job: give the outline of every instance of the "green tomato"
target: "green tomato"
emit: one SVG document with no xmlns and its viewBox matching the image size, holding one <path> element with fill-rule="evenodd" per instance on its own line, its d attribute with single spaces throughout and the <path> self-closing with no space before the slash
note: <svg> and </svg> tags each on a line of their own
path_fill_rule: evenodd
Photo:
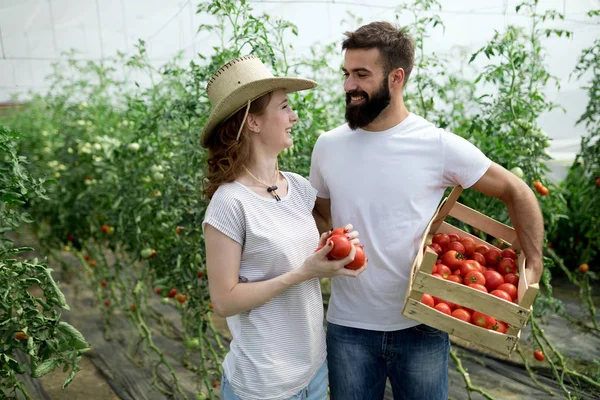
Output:
<svg viewBox="0 0 600 400">
<path fill-rule="evenodd" d="M 161 299 L 161 303 L 164 305 L 168 304 L 170 303 L 170 299 L 168 297 L 164 297 Z"/>
<path fill-rule="evenodd" d="M 516 176 L 522 179 L 524 175 L 524 174 L 523 170 L 519 167 L 514 167 L 509 171 L 512 173 Z"/>
<path fill-rule="evenodd" d="M 141 251 L 141 256 L 144 258 L 149 258 L 152 254 L 152 249 L 150 248 L 146 248 Z"/>
<path fill-rule="evenodd" d="M 160 172 L 156 172 L 154 173 L 153 174 L 153 179 L 156 181 L 162 181 L 164 178 L 164 174 L 163 174 Z"/>
<path fill-rule="evenodd" d="M 189 349 L 197 349 L 200 347 L 200 343 L 198 338 L 192 338 L 194 339 L 189 339 L 185 342 L 185 346 Z"/>
<path fill-rule="evenodd" d="M 139 144 L 134 142 L 135 143 L 131 143 L 128 145 L 128 149 L 133 152 L 137 152 L 140 148 L 140 146 Z"/>
</svg>

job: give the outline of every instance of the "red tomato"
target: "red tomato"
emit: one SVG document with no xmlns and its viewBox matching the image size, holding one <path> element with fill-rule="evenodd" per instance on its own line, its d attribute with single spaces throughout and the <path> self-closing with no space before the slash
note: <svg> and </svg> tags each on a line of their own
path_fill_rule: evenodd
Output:
<svg viewBox="0 0 600 400">
<path fill-rule="evenodd" d="M 502 275 L 496 271 L 486 271 L 485 270 L 484 275 L 486 279 L 486 283 L 485 285 L 488 290 L 494 290 L 496 289 L 505 282 L 504 279 Z"/>
<path fill-rule="evenodd" d="M 337 236 L 341 235 L 342 236 L 346 236 L 346 232 L 344 228 L 335 228 L 337 229 L 333 229 L 330 236 Z"/>
<path fill-rule="evenodd" d="M 465 322 L 470 323 L 471 321 L 471 315 L 467 310 L 463 309 L 457 309 L 453 311 L 451 315 L 456 318 Z"/>
<path fill-rule="evenodd" d="M 474 289 L 481 291 L 485 293 L 488 293 L 488 291 L 486 287 L 480 284 L 468 284 L 468 286 Z"/>
<path fill-rule="evenodd" d="M 513 300 L 511 296 L 506 292 L 502 290 L 498 289 L 491 291 L 490 294 L 500 298 L 509 302 L 512 302 Z"/>
<path fill-rule="evenodd" d="M 458 275 L 452 274 L 446 279 L 449 281 L 450 281 L 461 284 L 463 283 L 463 281 L 462 277 Z"/>
<path fill-rule="evenodd" d="M 439 311 L 448 315 L 451 315 L 452 310 L 451 309 L 449 305 L 445 303 L 438 303 L 434 308 Z"/>
<path fill-rule="evenodd" d="M 484 255 L 489 266 L 494 266 L 502 259 L 500 250 L 496 248 L 490 248 Z"/>
<path fill-rule="evenodd" d="M 174 288 L 171 288 L 171 289 L 168 295 L 169 298 L 174 298 L 176 296 L 177 292 L 178 291 Z"/>
<path fill-rule="evenodd" d="M 511 297 L 511 301 L 517 299 L 518 297 L 518 290 L 516 286 L 512 284 L 508 283 L 505 283 L 501 285 L 496 288 L 505 292 Z"/>
<path fill-rule="evenodd" d="M 479 271 L 472 270 L 467 273 L 464 278 L 464 282 L 468 284 L 479 284 L 485 286 L 486 282 L 486 280 L 483 274 Z"/>
<path fill-rule="evenodd" d="M 496 324 L 491 328 L 497 332 L 501 333 L 506 334 L 508 330 L 508 325 L 505 323 L 501 321 L 496 321 Z"/>
<path fill-rule="evenodd" d="M 474 240 L 470 237 L 464 237 L 460 239 L 460 243 L 465 247 L 465 254 L 469 256 L 473 254 L 474 253 L 477 246 Z"/>
<path fill-rule="evenodd" d="M 437 244 L 442 248 L 446 248 L 450 242 L 450 239 L 448 235 L 444 233 L 437 233 L 433 236 L 432 241 L 433 243 Z"/>
<path fill-rule="evenodd" d="M 437 265 L 439 264 L 435 264 L 432 269 L 432 274 L 437 273 Z"/>
<path fill-rule="evenodd" d="M 422 303 L 430 307 L 434 307 L 434 301 L 432 296 L 428 294 L 423 294 L 422 298 L 421 299 L 421 303 Z"/>
<path fill-rule="evenodd" d="M 453 241 L 455 242 L 450 242 L 450 243 L 447 248 L 449 250 L 454 250 L 459 253 L 461 254 L 465 254 L 465 247 L 458 241 Z"/>
<path fill-rule="evenodd" d="M 333 249 L 327 254 L 335 259 L 339 260 L 347 257 L 350 252 L 352 248 L 352 244 L 346 236 L 337 235 L 333 236 L 328 239 L 334 244 Z"/>
<path fill-rule="evenodd" d="M 445 279 L 438 273 L 433 273 L 432 276 L 442 279 Z"/>
<path fill-rule="evenodd" d="M 360 246 L 355 246 L 356 250 L 355 257 L 353 261 L 346 265 L 345 266 L 344 268 L 355 270 L 360 269 L 365 263 L 365 259 L 364 246 L 362 245 L 358 245 Z"/>
<path fill-rule="evenodd" d="M 510 258 L 516 261 L 518 259 L 518 255 L 517 254 L 513 249 L 509 248 L 504 248 L 506 249 L 502 250 L 501 255 L 504 258 Z"/>
<path fill-rule="evenodd" d="M 460 265 L 461 276 L 466 277 L 467 273 L 472 270 L 481 272 L 481 268 L 480 264 L 476 261 L 472 260 L 463 260 L 461 267 Z"/>
<path fill-rule="evenodd" d="M 477 311 L 475 311 L 472 316 L 472 320 L 474 324 L 487 329 L 492 329 L 496 322 L 495 318 Z"/>
<path fill-rule="evenodd" d="M 428 246 L 437 254 L 440 255 L 443 253 L 443 250 L 441 246 L 440 245 L 436 243 L 432 243 L 432 244 Z"/>
<path fill-rule="evenodd" d="M 439 264 L 437 269 L 437 273 L 441 275 L 444 279 L 446 279 L 451 275 L 451 271 L 450 270 L 446 265 L 440 264 Z"/>
<path fill-rule="evenodd" d="M 450 241 L 451 242 L 457 241 L 459 240 L 459 236 L 455 234 L 448 234 Z"/>
<path fill-rule="evenodd" d="M 461 272 L 460 269 L 457 269 L 453 271 L 452 274 L 453 275 L 461 276 Z"/>
<path fill-rule="evenodd" d="M 442 255 L 442 260 L 443 264 L 447 265 L 451 270 L 456 270 L 454 269 L 460 268 L 461 264 L 462 264 L 463 258 L 462 254 L 459 253 L 454 250 L 450 250 L 448 251 Z"/>
<path fill-rule="evenodd" d="M 452 302 L 438 298 L 434 296 L 433 297 L 434 301 L 436 305 L 443 303 L 447 304 L 450 308 L 452 310 L 458 309 L 459 307 L 458 305 Z"/>
<path fill-rule="evenodd" d="M 504 282 L 507 283 L 513 284 L 514 286 L 518 286 L 519 278 L 516 274 L 512 273 L 507 273 L 509 274 L 504 275 Z"/>
<path fill-rule="evenodd" d="M 479 253 L 483 255 L 490 249 L 489 246 L 480 244 L 481 245 L 477 245 L 475 251 L 477 253 Z"/>
<path fill-rule="evenodd" d="M 516 261 L 511 258 L 502 258 L 498 264 L 497 269 L 502 275 L 506 275 L 508 273 L 516 273 L 518 268 L 515 262 Z"/>
<path fill-rule="evenodd" d="M 441 259 L 437 259 L 436 262 L 436 266 L 438 264 L 442 264 L 442 263 Z"/>
<path fill-rule="evenodd" d="M 541 350 L 538 349 L 534 351 L 534 358 L 539 361 L 543 361 L 545 360 L 545 356 Z"/>
<path fill-rule="evenodd" d="M 579 266 L 578 269 L 581 273 L 587 273 L 589 269 L 589 265 L 585 263 Z"/>
<path fill-rule="evenodd" d="M 486 266 L 487 264 L 487 262 L 484 255 L 478 252 L 475 252 L 471 257 L 472 259 L 476 261 L 482 266 Z"/>
</svg>

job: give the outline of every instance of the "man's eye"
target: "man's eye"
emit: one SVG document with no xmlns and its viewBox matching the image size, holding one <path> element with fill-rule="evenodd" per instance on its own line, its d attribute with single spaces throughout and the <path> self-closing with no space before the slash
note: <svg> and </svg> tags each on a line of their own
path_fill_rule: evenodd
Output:
<svg viewBox="0 0 600 400">
<path fill-rule="evenodd" d="M 358 74 L 358 77 L 362 78 L 368 76 L 365 74 Z"/>
</svg>

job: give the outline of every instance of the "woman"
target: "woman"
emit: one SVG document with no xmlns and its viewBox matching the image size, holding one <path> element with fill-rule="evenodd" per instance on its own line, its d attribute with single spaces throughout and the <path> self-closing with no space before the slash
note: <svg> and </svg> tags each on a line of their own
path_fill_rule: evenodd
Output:
<svg viewBox="0 0 600 400">
<path fill-rule="evenodd" d="M 326 399 L 328 385 L 322 301 L 319 278 L 340 275 L 357 277 L 366 267 L 353 271 L 342 267 L 354 260 L 355 248 L 344 260 L 328 261 L 327 254 L 333 247 L 326 232 L 320 239 L 312 212 L 317 193 L 306 180 L 298 174 L 278 171 L 277 158 L 280 152 L 293 145 L 291 134 L 292 126 L 298 119 L 288 104 L 287 93 L 313 88 L 317 85 L 311 80 L 273 76 L 257 57 L 249 56 L 232 60 L 219 69 L 208 83 L 207 93 L 214 108 L 202 133 L 201 143 L 209 150 L 207 182 L 203 192 L 210 200 L 203 224 L 210 295 L 216 314 L 226 318 L 233 340 L 223 363 L 222 399 Z M 358 234 L 348 225 L 345 230 L 349 238 L 356 244 Z M 319 245 L 325 245 L 321 250 L 314 252 Z"/>
</svg>

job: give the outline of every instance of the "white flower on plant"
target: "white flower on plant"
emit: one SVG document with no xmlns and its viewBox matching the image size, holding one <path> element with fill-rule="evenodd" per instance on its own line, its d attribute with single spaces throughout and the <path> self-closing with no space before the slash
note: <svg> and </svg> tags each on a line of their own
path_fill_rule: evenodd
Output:
<svg viewBox="0 0 600 400">
<path fill-rule="evenodd" d="M 94 150 L 98 151 L 102 150 L 102 146 L 98 143 L 94 143 L 93 146 Z"/>
<path fill-rule="evenodd" d="M 47 146 L 43 148 L 43 152 L 46 153 L 51 153 L 52 149 L 49 147 Z"/>
<path fill-rule="evenodd" d="M 128 126 L 129 125 L 129 121 L 128 120 L 124 120 L 123 122 L 123 126 Z"/>
<path fill-rule="evenodd" d="M 83 120 L 78 120 L 77 123 L 78 125 L 82 126 L 86 124 L 87 123 Z"/>
<path fill-rule="evenodd" d="M 98 156 L 94 156 L 93 159 L 95 162 L 99 163 L 103 161 L 103 158 Z"/>
<path fill-rule="evenodd" d="M 41 132 L 41 134 L 43 137 L 47 137 L 49 135 L 48 131 L 45 130 Z"/>
<path fill-rule="evenodd" d="M 53 169 L 57 168 L 59 164 L 58 161 L 54 160 L 52 160 L 48 162 L 48 167 L 52 168 Z"/>
<path fill-rule="evenodd" d="M 59 178 L 61 176 L 60 172 L 55 172 L 54 176 L 55 178 Z"/>
<path fill-rule="evenodd" d="M 73 150 L 70 146 L 67 150 L 68 153 L 71 154 L 73 153 Z"/>
<path fill-rule="evenodd" d="M 84 181 L 85 185 L 89 185 L 88 186 L 92 184 L 92 180 L 90 179 L 85 179 Z"/>
<path fill-rule="evenodd" d="M 58 166 L 58 170 L 63 171 L 64 171 L 68 168 L 63 164 L 59 164 Z"/>
</svg>

